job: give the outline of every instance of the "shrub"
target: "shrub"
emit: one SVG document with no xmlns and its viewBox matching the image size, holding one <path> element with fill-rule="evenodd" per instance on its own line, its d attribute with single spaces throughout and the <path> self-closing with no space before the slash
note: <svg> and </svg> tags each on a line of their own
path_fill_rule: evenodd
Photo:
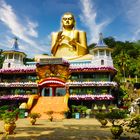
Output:
<svg viewBox="0 0 140 140">
<path fill-rule="evenodd" d="M 17 119 L 17 115 L 19 110 L 17 109 L 18 110 L 10 111 L 4 111 L 6 112 L 2 114 L 2 120 L 6 123 L 14 123 Z"/>
<path fill-rule="evenodd" d="M 115 122 L 115 121 L 119 119 L 123 119 L 127 117 L 126 111 L 124 110 L 116 109 L 118 110 L 112 110 L 112 111 L 107 113 L 106 116 L 111 122 L 113 126 Z"/>
<path fill-rule="evenodd" d="M 41 116 L 41 114 L 39 113 L 31 113 L 30 112 L 29 117 L 33 119 L 40 118 Z"/>
<path fill-rule="evenodd" d="M 9 107 L 8 105 L 3 105 L 5 106 L 0 107 L 0 119 L 2 119 L 2 114 L 4 114 L 7 109 L 8 111 Z"/>
<path fill-rule="evenodd" d="M 98 112 L 95 114 L 95 118 L 98 120 L 102 120 L 107 118 L 107 113 L 103 112 Z"/>
</svg>

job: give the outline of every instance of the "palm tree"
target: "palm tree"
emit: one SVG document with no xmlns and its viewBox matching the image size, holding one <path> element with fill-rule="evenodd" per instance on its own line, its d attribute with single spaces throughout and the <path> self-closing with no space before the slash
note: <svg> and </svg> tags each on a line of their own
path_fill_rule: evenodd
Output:
<svg viewBox="0 0 140 140">
<path fill-rule="evenodd" d="M 121 74 L 124 78 L 124 82 L 126 82 L 126 76 L 130 75 L 129 74 L 129 70 L 130 56 L 123 51 L 120 51 L 122 52 L 118 55 L 114 57 L 114 63 L 117 68 L 118 68 L 118 72 L 122 73 Z"/>
</svg>

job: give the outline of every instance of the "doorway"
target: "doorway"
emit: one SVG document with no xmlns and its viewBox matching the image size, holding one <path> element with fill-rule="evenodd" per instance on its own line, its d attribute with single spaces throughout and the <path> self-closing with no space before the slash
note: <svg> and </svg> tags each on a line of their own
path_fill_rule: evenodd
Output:
<svg viewBox="0 0 140 140">
<path fill-rule="evenodd" d="M 52 88 L 50 87 L 44 87 L 41 92 L 41 96 L 52 96 Z"/>
</svg>

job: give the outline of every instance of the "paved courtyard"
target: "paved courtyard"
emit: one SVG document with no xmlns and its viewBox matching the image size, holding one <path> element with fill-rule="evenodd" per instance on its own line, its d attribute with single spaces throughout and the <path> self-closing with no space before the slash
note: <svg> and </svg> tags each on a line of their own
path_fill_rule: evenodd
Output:
<svg viewBox="0 0 140 140">
<path fill-rule="evenodd" d="M 112 124 L 108 123 L 106 128 L 104 128 L 100 127 L 100 123 L 97 120 L 93 119 L 66 119 L 58 121 L 55 121 L 51 122 L 47 120 L 43 120 L 39 119 L 37 120 L 36 125 L 31 125 L 29 121 L 29 119 L 18 119 L 18 120 L 16 123 L 17 126 L 13 135 L 10 135 L 6 136 L 4 132 L 3 126 L 3 122 L 1 120 L 0 122 L 0 140 L 113 140 L 112 135 L 110 131 L 110 127 L 111 125 Z M 136 135 L 128 133 L 127 136 L 123 135 L 122 136 L 120 139 L 121 140 L 135 140 L 131 137 L 136 137 L 139 135 Z"/>
</svg>

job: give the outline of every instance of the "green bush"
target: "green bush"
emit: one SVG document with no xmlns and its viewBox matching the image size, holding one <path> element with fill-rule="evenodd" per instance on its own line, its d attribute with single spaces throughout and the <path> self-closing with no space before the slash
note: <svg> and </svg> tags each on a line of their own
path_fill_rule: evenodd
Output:
<svg viewBox="0 0 140 140">
<path fill-rule="evenodd" d="M 106 116 L 111 122 L 114 126 L 115 120 L 122 119 L 126 118 L 127 116 L 127 112 L 124 110 L 116 109 L 118 110 L 112 110 L 112 111 L 107 113 Z"/>
<path fill-rule="evenodd" d="M 41 114 L 39 113 L 31 113 L 30 112 L 29 117 L 34 119 L 42 117 L 41 116 Z"/>
<path fill-rule="evenodd" d="M 4 114 L 7 109 L 8 111 L 9 107 L 8 105 L 3 105 L 5 106 L 0 107 L 0 119 L 2 119 L 2 114 Z"/>
<path fill-rule="evenodd" d="M 82 113 L 86 113 L 86 110 L 89 109 L 85 106 L 81 105 L 75 106 L 77 105 L 72 105 L 72 113 L 78 113 L 76 112 Z"/>
<path fill-rule="evenodd" d="M 103 112 L 98 112 L 95 114 L 95 118 L 98 120 L 102 120 L 107 118 L 107 113 Z"/>
<path fill-rule="evenodd" d="M 2 116 L 2 120 L 6 123 L 12 123 L 16 121 L 19 110 L 17 109 L 18 110 L 10 111 L 6 111 L 0 116 Z"/>
</svg>

